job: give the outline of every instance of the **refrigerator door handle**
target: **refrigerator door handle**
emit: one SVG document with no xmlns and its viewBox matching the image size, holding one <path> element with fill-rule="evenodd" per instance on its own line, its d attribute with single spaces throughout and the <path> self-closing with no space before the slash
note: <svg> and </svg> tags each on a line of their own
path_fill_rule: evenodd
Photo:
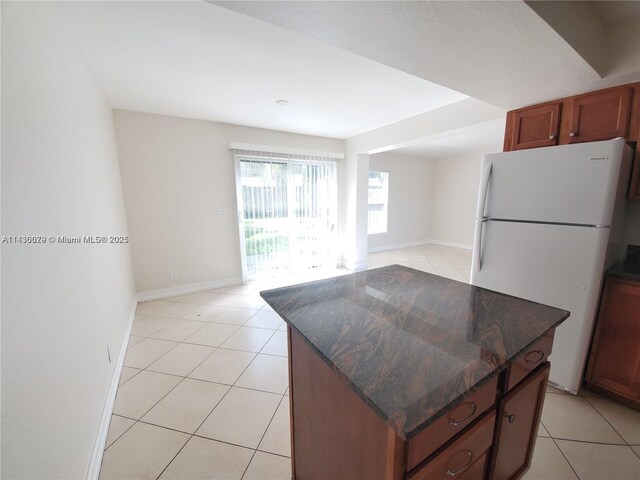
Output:
<svg viewBox="0 0 640 480">
<path fill-rule="evenodd" d="M 481 269 L 481 246 L 483 225 L 486 219 L 485 214 L 484 216 L 489 186 L 492 170 L 492 163 L 488 161 L 485 166 L 481 183 L 479 195 L 479 199 L 476 220 L 473 251 L 474 265 L 475 272 L 479 272 Z"/>
<path fill-rule="evenodd" d="M 477 211 L 476 218 L 481 219 L 485 218 L 485 211 L 488 192 L 490 179 L 492 172 L 492 162 L 487 162 L 484 169 L 479 193 L 479 199 Z"/>
<path fill-rule="evenodd" d="M 481 218 L 477 218 L 476 220 L 473 251 L 474 267 L 475 272 L 479 272 L 481 268 L 481 259 L 480 261 L 481 250 L 480 252 L 481 245 L 482 227 L 485 220 Z"/>
</svg>

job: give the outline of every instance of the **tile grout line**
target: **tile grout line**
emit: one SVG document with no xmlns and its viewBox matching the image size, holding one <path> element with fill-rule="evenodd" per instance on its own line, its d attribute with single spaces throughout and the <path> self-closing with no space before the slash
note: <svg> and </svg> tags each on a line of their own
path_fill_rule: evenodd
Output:
<svg viewBox="0 0 640 480">
<path fill-rule="evenodd" d="M 183 445 L 167 464 L 164 468 L 156 478 L 156 480 L 161 477 L 164 472 L 168 468 L 181 452 L 189 442 L 195 435 L 198 430 L 215 409 L 226 396 L 231 389 L 230 387 L 221 398 L 215 404 L 211 411 L 207 414 L 203 420 L 194 431 L 194 432 L 189 434 L 188 433 L 189 437 Z M 162 428 L 167 428 L 173 430 L 167 427 L 159 427 Z M 185 431 L 180 433 L 186 433 Z"/>
<path fill-rule="evenodd" d="M 563 457 L 571 469 L 578 480 L 581 480 L 580 477 L 575 469 L 559 445 L 556 440 L 552 435 L 551 439 L 556 447 L 560 452 Z M 551 435 L 551 432 L 548 433 Z M 547 431 L 549 431 L 548 428 Z"/>
<path fill-rule="evenodd" d="M 148 366 L 142 369 L 135 367 L 126 367 L 139 370 L 140 371 L 117 388 L 127 383 L 136 376 L 143 371 L 182 378 L 196 380 L 220 385 L 231 386 L 227 384 L 197 377 L 189 377 L 195 370 L 218 350 L 226 350 L 245 353 L 254 354 L 254 357 L 246 368 L 257 358 L 257 355 L 264 355 L 279 358 L 289 358 L 287 356 L 258 352 L 252 352 L 245 350 L 232 349 L 201 344 L 194 344 L 183 342 L 178 342 L 178 345 L 172 348 L 172 350 L 180 344 L 192 345 L 208 347 L 215 349 L 210 354 L 195 367 L 185 376 L 173 373 L 169 373 L 150 369 L 151 365 L 161 358 L 168 354 L 171 350 L 162 355 L 155 360 Z M 273 392 L 247 387 L 237 387 L 267 393 L 273 393 L 278 394 L 277 392 Z M 275 330 L 272 336 L 279 331 Z"/>
<path fill-rule="evenodd" d="M 596 445 L 616 446 L 620 447 L 631 446 L 631 445 L 625 443 L 621 443 L 615 444 L 617 443 L 597 442 L 593 441 L 581 440 L 567 438 L 557 437 L 553 437 L 553 436 L 549 438 L 553 438 L 555 440 L 565 441 L 577 443 Z"/>
<path fill-rule="evenodd" d="M 133 348 L 137 345 L 141 343 L 146 339 L 149 339 L 162 341 L 173 342 L 177 344 L 159 357 L 154 360 L 146 367 L 141 369 L 137 367 L 133 367 L 128 365 L 122 365 L 131 368 L 137 368 L 142 371 L 145 370 L 154 363 L 174 349 L 180 344 L 183 343 L 191 345 L 195 345 L 216 348 L 222 348 L 222 345 L 217 346 L 187 342 L 186 340 L 205 327 L 211 323 L 215 323 L 219 325 L 224 325 L 237 326 L 238 328 L 232 335 L 234 334 L 248 322 L 253 316 L 253 315 L 241 325 L 223 324 L 211 321 L 201 322 L 205 324 L 204 325 L 181 341 L 161 339 L 155 338 L 151 336 L 166 327 L 172 324 L 181 319 L 175 319 L 175 321 L 170 323 L 156 331 L 151 334 L 150 336 L 144 337 L 137 335 L 131 335 L 144 338 L 139 342 L 129 348 Z M 222 343 L 226 342 L 230 337 L 231 335 L 222 342 Z M 228 349 L 231 350 L 242 351 L 244 350 Z M 258 310 L 253 314 L 258 313 Z M 254 351 L 249 353 L 255 353 Z M 162 371 L 157 373 L 163 373 Z M 221 312 L 220 315 L 223 313 L 225 312 Z"/>
<path fill-rule="evenodd" d="M 593 408 L 618 435 L 623 441 L 626 445 L 630 447 L 630 445 L 627 441 L 622 435 L 608 420 L 600 411 L 588 398 L 589 397 L 584 397 L 589 405 Z M 616 444 L 611 444 L 614 445 Z"/>
<path fill-rule="evenodd" d="M 224 395 L 219 400 L 211 411 L 205 417 L 198 427 L 196 429 L 192 435 L 191 433 L 189 438 L 181 448 L 171 460 L 165 467 L 160 474 L 156 478 L 156 480 L 158 479 L 175 459 L 190 440 L 195 436 L 195 434 L 202 426 L 211 415 L 213 412 L 228 394 L 236 384 L 239 378 L 242 376 L 257 357 L 257 353 L 256 355 L 243 371 L 240 374 Z M 251 458 L 251 459 L 247 465 L 247 468 L 253 458 L 254 454 L 255 456 L 255 449 L 252 449 L 254 452 Z M 210 439 L 207 437 L 203 437 L 201 438 L 206 438 L 210 440 L 217 441 L 216 439 Z M 263 434 L 266 433 L 266 428 Z M 247 448 L 249 447 L 244 446 L 243 448 Z M 259 446 L 260 441 L 257 445 Z M 236 387 L 239 388 L 243 388 L 241 387 Z M 261 438 L 260 442 L 263 439 Z M 274 410 L 274 414 L 275 416 L 275 412 Z M 165 427 L 161 427 L 159 428 L 163 428 Z M 277 412 L 277 407 L 276 410 Z M 245 471 L 246 473 L 246 468 Z M 244 477 L 244 472 L 243 475 Z"/>
<path fill-rule="evenodd" d="M 231 390 L 233 387 L 233 385 L 228 388 L 228 389 L 225 393 L 214 406 L 211 410 L 204 418 L 202 421 L 194 431 L 193 433 L 189 434 L 190 435 L 188 439 L 174 456 L 167 464 L 164 468 L 156 478 L 156 480 L 159 478 L 172 463 L 175 459 L 189 442 L 195 435 L 195 433 L 199 430 L 209 417 L 211 414 L 217 407 L 227 395 Z M 201 364 L 208 358 L 216 351 L 217 351 L 219 347 L 215 347 L 217 348 L 199 364 L 198 363 L 198 367 Z M 246 369 L 253 361 L 254 360 L 252 360 L 243 371 L 240 375 L 242 375 Z M 183 381 L 187 379 L 189 377 L 184 377 Z M 189 373 L 189 374 L 193 373 L 193 370 Z M 162 428 L 168 428 L 166 427 L 159 427 Z M 212 383 L 216 383 L 214 382 L 209 382 Z M 197 368 L 197 366 L 193 369 Z M 182 381 L 178 384 L 182 383 Z M 235 386 L 235 381 L 234 384 Z"/>
<path fill-rule="evenodd" d="M 279 408 L 283 401 L 285 396 L 283 395 L 274 412 L 271 418 L 260 439 L 256 448 L 241 477 L 241 480 L 243 479 L 247 472 L 264 438 L 276 415 Z"/>
<path fill-rule="evenodd" d="M 637 454 L 626 440 L 618 431 L 592 403 L 587 396 L 582 396 L 587 402 L 587 404 L 593 408 L 613 430 L 625 444 L 617 444 L 605 442 L 597 442 L 564 438 L 554 437 L 548 429 L 547 430 L 551 436 L 551 438 L 571 468 L 578 479 L 580 480 L 580 477 L 564 452 L 558 443 L 558 440 L 585 444 L 628 447 L 640 459 L 640 455 Z M 566 395 L 564 392 L 550 392 L 551 394 L 562 395 Z"/>
<path fill-rule="evenodd" d="M 134 367 L 126 367 L 129 368 L 134 368 L 140 371 L 121 385 L 118 386 L 118 390 L 123 385 L 127 383 L 136 376 L 143 371 L 165 375 L 178 377 L 184 379 L 190 379 L 219 385 L 230 386 L 226 384 L 210 380 L 189 376 L 203 363 L 217 351 L 221 349 L 239 352 L 254 354 L 254 357 L 246 368 L 240 375 L 241 376 L 251 364 L 256 359 L 258 355 L 265 355 L 280 358 L 288 358 L 288 356 L 276 355 L 277 354 L 262 353 L 262 350 L 278 330 L 274 330 L 272 335 L 259 352 L 251 352 L 244 350 L 224 348 L 221 346 L 215 347 L 215 346 L 200 344 L 195 344 L 184 342 L 177 342 L 177 345 L 159 357 L 146 367 L 141 369 Z M 149 369 L 152 365 L 166 355 L 171 351 L 179 346 L 181 344 L 203 346 L 215 349 L 192 369 L 186 376 Z M 237 386 L 240 388 L 267 393 L 275 393 L 268 391 L 262 390 L 255 388 Z M 234 381 L 234 383 L 231 387 L 236 386 Z"/>
<path fill-rule="evenodd" d="M 136 421 L 135 422 L 134 424 L 130 426 L 128 430 L 132 428 L 135 424 L 135 423 L 143 421 L 142 420 L 142 418 L 147 414 L 159 403 L 176 388 L 188 378 L 189 377 L 184 377 L 177 375 L 171 375 L 178 377 L 183 379 L 179 381 L 179 382 L 164 395 L 155 403 L 144 413 L 140 416 L 140 419 L 132 419 Z M 159 357 L 153 361 L 143 369 L 139 370 L 142 371 L 148 371 L 152 373 L 160 373 L 147 370 L 146 369 L 151 365 L 161 358 L 168 354 L 169 352 L 178 347 L 178 345 L 182 344 L 184 342 L 176 342 L 176 345 Z M 230 387 L 228 391 L 221 398 L 216 404 L 203 421 L 203 422 L 209 417 L 211 413 L 217 406 L 231 389 L 233 387 Z M 161 475 L 171 463 L 175 457 L 175 455 L 167 465 L 160 474 Z M 177 456 L 191 438 L 191 436 L 178 452 L 176 455 Z M 213 354 L 218 348 L 216 346 L 216 349 L 200 363 L 204 362 L 207 358 Z M 116 443 L 117 439 L 110 445 L 110 446 Z M 162 426 L 153 425 L 162 428 L 167 428 L 165 427 L 160 427 Z M 118 439 L 124 435 L 124 432 L 122 435 L 118 437 Z M 138 372 L 139 373 L 133 376 L 137 376 L 140 372 Z M 199 429 L 202 424 L 202 423 L 198 427 Z M 118 391 L 120 388 L 120 386 L 118 386 Z M 215 382 L 208 382 L 211 383 L 217 383 Z M 247 369 L 245 367 L 245 369 L 242 373 Z M 166 375 L 170 375 L 172 374 L 164 374 Z M 117 392 L 116 394 L 116 400 L 117 398 Z M 131 368 L 136 368 L 134 367 L 128 367 Z M 197 365 L 194 369 L 197 368 Z M 148 423 L 146 422 L 142 422 L 143 423 Z M 190 372 L 191 374 L 193 370 Z M 130 417 L 126 417 L 124 418 L 128 418 Z M 148 338 L 150 337 L 145 337 Z M 198 366 L 200 365 L 199 363 Z M 193 379 L 196 380 L 198 379 Z M 126 383 L 129 381 L 125 382 Z"/>
<path fill-rule="evenodd" d="M 250 450 L 256 450 L 268 454 L 290 459 L 292 457 L 265 450 L 263 450 L 258 448 L 254 449 L 245 445 L 235 443 L 224 440 L 216 439 L 202 435 L 203 434 L 192 433 L 174 428 L 160 425 L 144 420 L 137 420 L 133 418 L 122 415 L 115 415 L 117 416 L 134 422 L 127 430 L 127 431 L 134 426 L 134 424 L 139 423 L 158 428 L 202 439 L 226 444 L 232 446 Z M 265 392 L 269 394 L 273 392 Z M 242 388 L 241 386 L 236 388 Z"/>
<path fill-rule="evenodd" d="M 103 454 L 113 445 L 128 431 L 137 423 L 137 421 L 128 417 L 126 417 L 121 415 L 113 414 L 112 412 L 112 416 L 109 425 L 109 430 L 111 427 L 111 422 L 113 419 L 113 415 L 117 416 L 131 420 L 134 422 L 117 437 L 103 450 Z"/>
</svg>

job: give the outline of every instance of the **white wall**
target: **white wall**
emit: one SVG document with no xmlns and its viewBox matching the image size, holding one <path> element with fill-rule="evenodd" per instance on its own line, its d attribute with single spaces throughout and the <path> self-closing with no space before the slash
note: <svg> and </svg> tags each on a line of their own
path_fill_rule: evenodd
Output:
<svg viewBox="0 0 640 480">
<path fill-rule="evenodd" d="M 345 141 L 345 161 L 341 168 L 343 201 L 340 206 L 341 222 L 341 240 L 346 266 L 350 268 L 365 269 L 367 262 L 368 239 L 367 230 L 367 199 L 369 160 L 370 155 L 412 145 L 418 140 L 437 139 L 447 132 L 461 130 L 474 125 L 498 119 L 504 117 L 504 110 L 472 98 L 468 98 L 431 111 L 350 138 Z"/>
<path fill-rule="evenodd" d="M 85 477 L 115 367 L 107 358 L 107 342 L 111 344 L 113 359 L 117 358 L 134 303 L 134 290 L 128 245 L 2 244 L 2 478 L 81 478 Z M 83 63 L 54 6 L 46 3 L 2 2 L 2 235 L 127 235 L 111 111 L 101 91 Z"/>
<path fill-rule="evenodd" d="M 372 251 L 412 243 L 425 243 L 430 237 L 429 232 L 431 220 L 431 208 L 433 189 L 433 180 L 434 162 L 428 159 L 389 152 L 369 156 L 369 170 L 375 170 L 389 172 L 389 195 L 387 232 L 383 233 L 368 235 L 368 250 Z"/>
<path fill-rule="evenodd" d="M 131 245 L 136 287 L 138 293 L 207 282 L 240 282 L 241 273 L 233 156 L 228 146 L 232 142 L 302 149 L 320 152 L 344 152 L 344 141 L 240 126 L 128 111 L 114 110 L 114 117 Z M 217 218 L 216 208 L 226 208 L 227 218 Z M 178 281 L 170 281 L 170 271 L 178 271 Z"/>
<path fill-rule="evenodd" d="M 478 152 L 455 157 L 437 159 L 434 166 L 433 197 L 431 215 L 431 239 L 435 241 L 471 248 L 473 236 L 480 171 L 482 157 L 485 152 Z"/>
</svg>

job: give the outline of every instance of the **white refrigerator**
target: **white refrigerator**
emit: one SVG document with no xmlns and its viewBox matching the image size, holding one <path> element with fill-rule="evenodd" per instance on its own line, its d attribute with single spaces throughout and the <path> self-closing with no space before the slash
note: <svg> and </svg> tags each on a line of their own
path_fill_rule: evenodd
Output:
<svg viewBox="0 0 640 480">
<path fill-rule="evenodd" d="M 471 284 L 571 311 L 570 317 L 557 328 L 551 358 L 550 383 L 575 394 L 581 385 L 599 299 L 604 270 L 620 258 L 623 252 L 624 209 L 632 156 L 632 151 L 621 137 L 613 140 L 484 155 L 483 159 L 474 239 Z"/>
</svg>

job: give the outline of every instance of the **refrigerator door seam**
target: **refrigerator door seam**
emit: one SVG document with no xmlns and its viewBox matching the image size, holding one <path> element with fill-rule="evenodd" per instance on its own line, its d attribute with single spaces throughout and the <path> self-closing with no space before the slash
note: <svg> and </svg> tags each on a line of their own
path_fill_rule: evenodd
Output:
<svg viewBox="0 0 640 480">
<path fill-rule="evenodd" d="M 509 219 L 489 217 L 483 217 L 481 220 L 484 222 L 488 221 L 501 222 L 517 223 L 534 224 L 546 225 L 569 226 L 573 227 L 594 228 L 610 228 L 610 225 L 586 224 L 576 223 L 572 223 L 545 221 L 527 220 Z"/>
</svg>

